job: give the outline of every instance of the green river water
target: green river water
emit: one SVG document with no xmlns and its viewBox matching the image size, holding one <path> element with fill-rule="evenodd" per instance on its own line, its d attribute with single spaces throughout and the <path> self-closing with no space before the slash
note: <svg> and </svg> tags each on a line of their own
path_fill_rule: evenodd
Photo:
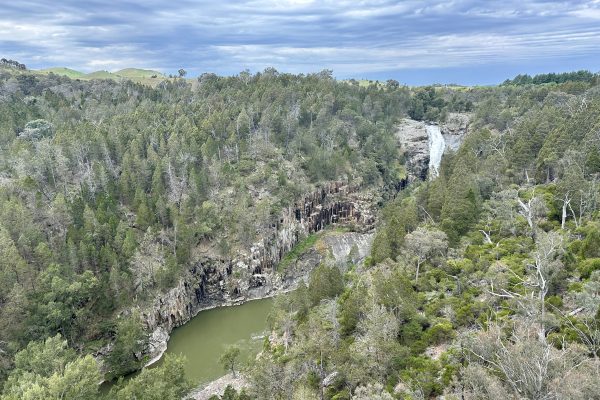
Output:
<svg viewBox="0 0 600 400">
<path fill-rule="evenodd" d="M 203 311 L 186 324 L 173 330 L 168 345 L 166 354 L 183 354 L 186 358 L 185 372 L 188 378 L 195 384 L 205 383 L 225 375 L 226 372 L 219 363 L 219 357 L 228 345 L 238 345 L 242 350 L 241 361 L 245 362 L 251 357 L 255 357 L 262 347 L 267 324 L 266 320 L 272 304 L 272 298 L 249 301 L 239 306 L 221 307 Z M 160 365 L 161 359 L 154 365 Z"/>
</svg>

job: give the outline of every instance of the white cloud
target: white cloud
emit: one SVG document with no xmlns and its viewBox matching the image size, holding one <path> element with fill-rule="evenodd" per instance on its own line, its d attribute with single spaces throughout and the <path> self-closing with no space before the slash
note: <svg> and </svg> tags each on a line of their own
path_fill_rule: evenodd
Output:
<svg viewBox="0 0 600 400">
<path fill-rule="evenodd" d="M 494 34 L 470 34 L 430 35 L 417 42 L 377 47 L 299 47 L 262 45 L 214 46 L 217 51 L 229 58 L 258 69 L 264 68 L 270 65 L 292 66 L 293 70 L 301 70 L 307 65 L 320 65 L 324 68 L 332 68 L 337 72 L 344 75 L 354 72 L 362 73 L 403 69 L 456 67 L 467 65 L 479 65 L 501 60 L 524 61 L 545 57 L 563 57 L 574 51 L 587 52 L 600 51 L 600 44 L 595 38 L 600 37 L 600 29 L 575 32 L 563 31 L 541 34 L 508 35 Z"/>
<path fill-rule="evenodd" d="M 600 8 L 580 8 L 582 9 L 575 10 L 570 12 L 571 15 L 581 18 L 595 20 L 600 20 Z"/>
<path fill-rule="evenodd" d="M 331 68 L 338 74 L 346 75 L 405 69 L 463 67 L 496 63 L 563 59 L 597 54 L 600 50 L 600 0 L 570 3 L 529 0 L 497 2 L 467 0 L 437 1 L 264 0 L 217 2 L 183 0 L 169 4 L 153 1 L 123 3 L 121 7 L 99 2 L 85 3 L 73 0 L 48 4 L 31 2 L 31 11 L 18 4 L 0 15 L 0 43 L 4 55 L 38 67 L 65 65 L 86 71 L 154 65 L 166 73 L 181 67 L 198 71 L 209 69 L 221 73 L 274 66 L 284 71 L 305 72 Z"/>
</svg>

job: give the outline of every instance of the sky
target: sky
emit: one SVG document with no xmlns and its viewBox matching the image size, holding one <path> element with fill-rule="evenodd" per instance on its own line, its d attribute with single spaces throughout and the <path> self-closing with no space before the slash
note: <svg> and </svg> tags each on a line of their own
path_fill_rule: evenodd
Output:
<svg viewBox="0 0 600 400">
<path fill-rule="evenodd" d="M 183 68 L 193 77 L 207 71 L 223 75 L 234 75 L 246 69 L 255 72 L 272 66 L 281 72 L 308 73 L 330 68 L 337 79 L 394 79 L 409 85 L 440 83 L 479 84 L 494 84 L 520 73 L 530 74 L 588 69 L 594 72 L 600 71 L 600 0 L 564 1 L 520 0 L 486 1 L 464 0 L 351 1 L 347 0 L 177 0 L 173 1 L 139 0 L 108 1 L 92 0 L 0 0 L 0 57 L 18 60 L 33 69 L 63 66 L 87 72 L 133 67 L 155 69 L 168 74 Z"/>
</svg>

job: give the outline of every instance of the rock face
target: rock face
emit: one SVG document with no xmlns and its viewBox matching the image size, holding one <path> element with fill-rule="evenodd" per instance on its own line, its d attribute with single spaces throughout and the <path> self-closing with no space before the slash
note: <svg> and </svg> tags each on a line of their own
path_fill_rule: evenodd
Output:
<svg viewBox="0 0 600 400">
<path fill-rule="evenodd" d="M 354 187 L 337 181 L 315 191 L 284 211 L 262 242 L 256 243 L 245 252 L 232 259 L 205 258 L 197 260 L 175 287 L 155 299 L 142 316 L 151 335 L 148 352 L 152 362 L 156 361 L 166 349 L 167 342 L 172 329 L 185 323 L 202 310 L 219 306 L 234 305 L 252 299 L 264 297 L 293 289 L 323 259 L 318 255 L 307 255 L 281 272 L 276 271 L 277 264 L 292 247 L 308 235 L 319 231 L 331 224 L 341 224 L 348 225 L 359 231 L 371 231 L 374 225 L 373 200 L 370 195 L 359 191 Z M 333 258 L 346 259 L 356 243 L 354 255 L 358 261 L 366 256 L 373 236 L 352 232 L 339 235 L 338 239 L 331 239 Z"/>
<path fill-rule="evenodd" d="M 211 396 L 222 396 L 224 393 L 227 386 L 230 386 L 237 391 L 239 391 L 244 387 L 248 386 L 246 378 L 242 375 L 238 373 L 234 378 L 232 374 L 228 374 L 218 379 L 211 382 L 207 385 L 193 391 L 187 398 L 189 400 L 207 400 L 211 398 Z"/>
<path fill-rule="evenodd" d="M 326 236 L 323 241 L 336 263 L 341 266 L 345 266 L 349 260 L 354 264 L 361 264 L 369 254 L 374 237 L 374 233 L 364 233 L 348 232 L 342 234 Z"/>
<path fill-rule="evenodd" d="M 429 136 L 426 126 L 438 125 L 434 123 L 430 123 L 408 119 L 404 119 L 399 123 L 396 136 L 405 156 L 409 183 L 418 180 L 423 180 L 427 179 L 429 172 L 430 151 Z M 445 142 L 445 151 L 451 150 L 456 151 L 467 132 L 470 118 L 468 114 L 456 113 L 450 113 L 444 123 L 439 125 L 440 130 Z"/>
<path fill-rule="evenodd" d="M 151 359 L 150 363 L 156 361 L 166 349 L 170 333 L 176 327 L 183 325 L 202 310 L 219 306 L 236 305 L 251 299 L 266 297 L 293 289 L 302 280 L 306 279 L 312 269 L 329 256 L 339 265 L 345 265 L 350 257 L 354 263 L 360 263 L 368 255 L 373 238 L 372 230 L 375 222 L 374 199 L 372 194 L 359 191 L 357 187 L 341 182 L 333 182 L 314 191 L 283 211 L 279 219 L 275 221 L 263 239 L 230 259 L 207 257 L 197 259 L 175 287 L 157 297 L 142 313 L 147 329 L 151 334 L 147 354 Z M 427 123 L 406 119 L 398 127 L 397 138 L 407 157 L 408 182 L 427 179 L 430 154 Z M 294 246 L 310 234 L 320 231 L 331 224 L 341 224 L 352 227 L 354 231 L 329 235 L 323 238 L 320 244 L 324 249 L 311 249 L 286 266 L 285 271 L 277 272 L 277 265 Z M 460 114 L 449 115 L 447 123 L 439 126 L 448 148 L 456 149 L 467 130 L 468 117 Z"/>
<path fill-rule="evenodd" d="M 405 119 L 400 122 L 396 135 L 401 148 L 403 150 L 406 161 L 406 166 L 408 174 L 408 181 L 411 182 L 418 180 L 425 180 L 428 174 L 429 154 L 428 135 L 425 122 Z"/>
<path fill-rule="evenodd" d="M 463 138 L 467 134 L 470 118 L 470 114 L 460 113 L 450 113 L 447 118 L 445 123 L 440 126 L 442 134 L 446 142 L 446 148 L 454 151 L 458 150 Z"/>
</svg>

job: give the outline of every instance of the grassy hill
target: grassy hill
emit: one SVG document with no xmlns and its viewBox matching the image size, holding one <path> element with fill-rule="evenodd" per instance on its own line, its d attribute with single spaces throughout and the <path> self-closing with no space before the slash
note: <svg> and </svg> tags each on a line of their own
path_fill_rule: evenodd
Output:
<svg viewBox="0 0 600 400">
<path fill-rule="evenodd" d="M 97 71 L 87 74 L 84 75 L 84 78 L 89 79 L 115 79 L 119 77 L 117 75 L 107 71 L 103 70 L 99 71 Z"/>
<path fill-rule="evenodd" d="M 72 79 L 90 80 L 95 79 L 112 79 L 116 80 L 123 79 L 128 79 L 138 83 L 146 84 L 152 86 L 156 85 L 168 77 L 166 75 L 158 71 L 148 69 L 132 68 L 128 68 L 113 72 L 103 70 L 92 72 L 87 74 L 83 72 L 64 67 L 54 67 L 50 68 L 34 71 L 34 73 L 45 74 L 53 73 L 59 75 L 68 77 Z"/>
<path fill-rule="evenodd" d="M 66 76 L 72 79 L 76 79 L 81 78 L 85 76 L 85 74 L 79 71 L 64 67 L 53 67 L 55 68 L 51 68 L 43 69 L 38 71 L 39 73 L 46 74 L 53 73 L 59 75 Z"/>
<path fill-rule="evenodd" d="M 143 69 L 135 68 L 126 68 L 113 73 L 115 75 L 126 78 L 153 78 L 153 77 L 157 78 L 161 77 L 163 78 L 166 76 L 159 71 Z"/>
</svg>

